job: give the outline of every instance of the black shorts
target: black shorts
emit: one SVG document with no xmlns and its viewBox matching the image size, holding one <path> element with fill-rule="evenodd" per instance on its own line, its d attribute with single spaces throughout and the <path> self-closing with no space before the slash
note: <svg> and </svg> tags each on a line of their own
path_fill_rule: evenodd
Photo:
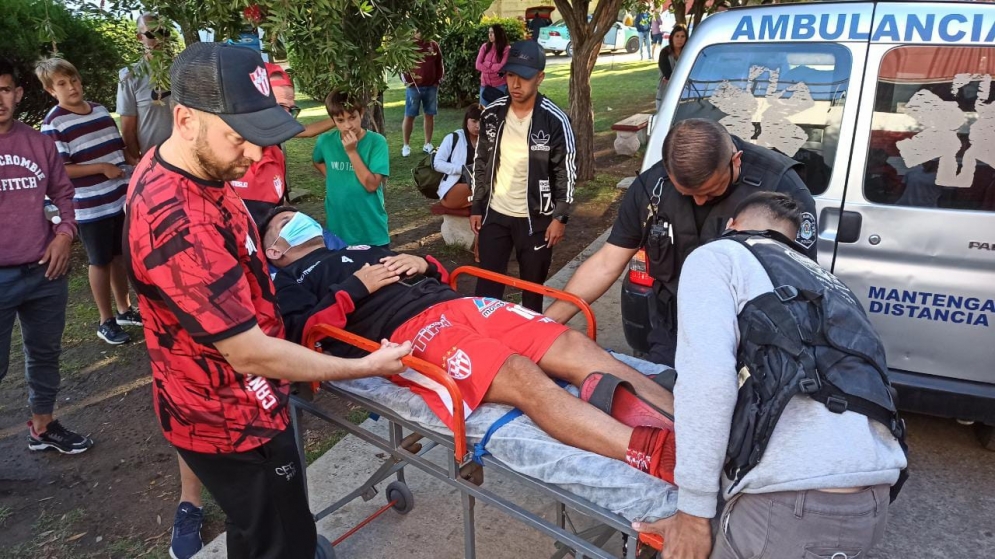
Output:
<svg viewBox="0 0 995 559">
<path fill-rule="evenodd" d="M 289 428 L 268 443 L 246 452 L 222 454 L 209 454 L 177 449 L 188 465 L 208 490 L 226 515 L 227 541 L 227 557 L 234 559 L 276 558 L 285 559 L 314 559 L 317 537 L 314 519 L 310 511 L 305 492 L 303 469 L 298 452 L 293 430 Z"/>
<path fill-rule="evenodd" d="M 78 224 L 78 231 L 88 257 L 89 264 L 95 266 L 108 266 L 114 258 L 122 255 L 123 243 L 124 212 L 115 215 L 92 222 Z"/>
</svg>

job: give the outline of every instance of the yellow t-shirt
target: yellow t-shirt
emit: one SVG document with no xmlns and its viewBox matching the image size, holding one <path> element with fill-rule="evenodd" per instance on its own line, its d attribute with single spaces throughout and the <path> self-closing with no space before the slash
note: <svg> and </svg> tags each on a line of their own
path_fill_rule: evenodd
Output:
<svg viewBox="0 0 995 559">
<path fill-rule="evenodd" d="M 523 119 L 518 119 L 513 110 L 509 109 L 504 125 L 500 145 L 500 153 L 497 171 L 489 206 L 498 212 L 511 217 L 528 217 L 527 187 L 529 156 L 528 136 L 532 117 L 532 111 Z"/>
</svg>

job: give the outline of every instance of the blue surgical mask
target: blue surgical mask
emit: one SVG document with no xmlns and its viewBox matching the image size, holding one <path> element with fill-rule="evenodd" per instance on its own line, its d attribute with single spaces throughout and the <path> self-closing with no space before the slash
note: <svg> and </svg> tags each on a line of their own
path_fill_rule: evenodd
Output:
<svg viewBox="0 0 995 559">
<path fill-rule="evenodd" d="M 298 246 L 308 241 L 317 237 L 321 237 L 323 233 L 321 225 L 314 219 L 302 212 L 296 212 L 292 218 L 286 223 L 279 233 L 279 238 L 285 239 L 291 248 Z"/>
</svg>

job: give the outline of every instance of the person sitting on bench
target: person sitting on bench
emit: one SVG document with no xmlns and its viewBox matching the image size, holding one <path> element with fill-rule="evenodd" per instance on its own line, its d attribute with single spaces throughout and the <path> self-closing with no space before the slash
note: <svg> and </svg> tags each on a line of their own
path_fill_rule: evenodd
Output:
<svg viewBox="0 0 995 559">
<path fill-rule="evenodd" d="M 652 380 L 622 363 L 582 334 L 523 307 L 495 299 L 462 296 L 447 285 L 447 271 L 433 258 L 397 253 L 383 247 L 352 246 L 336 251 L 324 247 L 319 223 L 292 207 L 277 207 L 261 225 L 265 255 L 278 270 L 273 279 L 288 340 L 301 343 L 305 330 L 318 323 L 333 325 L 369 339 L 412 340 L 414 356 L 442 366 L 455 381 L 464 398 L 465 416 L 484 402 L 515 406 L 553 437 L 566 444 L 618 460 L 673 484 L 674 445 L 672 395 Z M 608 395 L 613 417 L 560 388 L 553 379 L 560 379 L 582 388 L 590 375 L 595 382 L 614 376 L 624 382 L 626 388 Z M 452 427 L 451 401 L 424 385 L 398 374 L 390 379 L 417 392 L 443 421 Z M 342 357 L 359 350 L 339 343 L 327 347 Z"/>
</svg>

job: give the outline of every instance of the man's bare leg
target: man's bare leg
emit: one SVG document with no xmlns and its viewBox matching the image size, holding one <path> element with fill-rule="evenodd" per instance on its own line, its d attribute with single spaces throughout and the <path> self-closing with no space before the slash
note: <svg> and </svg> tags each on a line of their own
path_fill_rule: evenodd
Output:
<svg viewBox="0 0 995 559">
<path fill-rule="evenodd" d="M 203 506 L 201 494 L 203 486 L 201 482 L 179 454 L 177 455 L 179 466 L 181 487 L 180 502 L 188 502 L 199 508 Z"/>
<path fill-rule="evenodd" d="M 630 383 L 638 395 L 654 405 L 672 415 L 674 411 L 673 394 L 662 387 L 641 373 L 619 361 L 583 334 L 574 330 L 570 330 L 559 336 L 539 362 L 539 367 L 550 376 L 567 381 L 579 388 L 590 373 L 598 372 L 609 373 Z"/>
<path fill-rule="evenodd" d="M 519 355 L 512 355 L 501 367 L 484 398 L 485 402 L 500 403 L 517 407 L 547 433 L 565 444 L 615 459 L 624 461 L 633 429 L 621 423 L 559 387 L 532 361 Z"/>
</svg>

